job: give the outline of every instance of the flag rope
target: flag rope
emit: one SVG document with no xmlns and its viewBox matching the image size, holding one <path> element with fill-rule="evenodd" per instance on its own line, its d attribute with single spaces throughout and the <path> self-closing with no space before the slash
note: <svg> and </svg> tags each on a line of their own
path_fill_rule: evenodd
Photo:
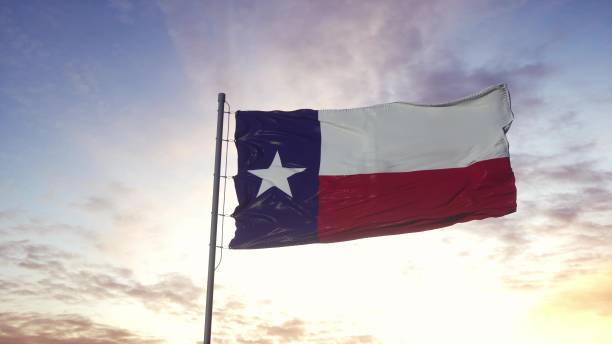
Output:
<svg viewBox="0 0 612 344">
<path fill-rule="evenodd" d="M 228 177 L 227 173 L 228 159 L 228 151 L 230 142 L 235 142 L 229 139 L 230 124 L 232 112 L 230 104 L 226 100 L 225 104 L 228 108 L 228 111 L 223 111 L 227 116 L 226 136 L 222 140 L 225 144 L 225 155 L 223 176 L 222 174 L 220 178 L 223 178 L 223 190 L 222 211 L 217 215 L 221 216 L 221 222 L 220 245 L 215 246 L 220 249 L 219 260 L 215 267 L 215 272 L 221 264 L 223 257 L 224 243 L 224 227 L 225 217 L 232 216 L 225 213 L 226 195 L 226 186 Z"/>
</svg>

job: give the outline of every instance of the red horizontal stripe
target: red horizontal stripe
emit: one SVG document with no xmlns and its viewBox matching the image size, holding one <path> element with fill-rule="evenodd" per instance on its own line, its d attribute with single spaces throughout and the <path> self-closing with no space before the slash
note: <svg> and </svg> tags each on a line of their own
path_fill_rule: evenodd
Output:
<svg viewBox="0 0 612 344">
<path fill-rule="evenodd" d="M 475 163 L 467 167 L 399 173 L 384 173 L 341 176 L 319 176 L 319 206 L 317 230 L 320 242 L 335 242 L 370 237 L 421 231 L 444 227 L 457 223 L 505 215 L 516 211 L 516 194 L 515 179 L 510 164 L 509 158 L 498 158 Z"/>
</svg>

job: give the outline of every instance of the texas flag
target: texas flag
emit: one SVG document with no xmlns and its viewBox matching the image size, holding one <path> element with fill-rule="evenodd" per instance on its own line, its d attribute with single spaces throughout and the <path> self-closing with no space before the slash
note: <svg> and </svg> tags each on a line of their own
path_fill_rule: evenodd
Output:
<svg viewBox="0 0 612 344">
<path fill-rule="evenodd" d="M 398 102 L 360 108 L 335 110 L 257 111 L 237 111 L 235 141 L 238 154 L 238 172 L 234 179 L 239 204 L 234 213 L 236 232 L 228 247 L 237 249 L 262 248 L 317 243 L 328 243 L 370 237 L 422 231 L 449 226 L 457 223 L 505 215 L 516 211 L 516 193 L 515 180 L 510 163 L 508 142 L 506 136 L 513 119 L 508 91 L 505 85 L 497 85 L 468 98 L 443 104 L 427 105 Z"/>
</svg>

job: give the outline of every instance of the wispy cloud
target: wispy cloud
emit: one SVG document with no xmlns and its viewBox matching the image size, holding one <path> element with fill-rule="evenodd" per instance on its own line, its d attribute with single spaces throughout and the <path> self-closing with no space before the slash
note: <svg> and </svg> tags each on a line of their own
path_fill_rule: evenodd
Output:
<svg viewBox="0 0 612 344">
<path fill-rule="evenodd" d="M 612 300 L 610 296 L 612 292 L 612 278 L 610 278 L 610 270 L 595 274 L 588 273 L 577 276 L 572 276 L 570 281 L 554 294 L 554 296 L 542 303 L 542 307 L 546 309 L 552 309 L 572 314 L 590 313 L 598 316 L 607 317 L 612 321 Z"/>
<path fill-rule="evenodd" d="M 337 324 L 308 321 L 298 318 L 293 318 L 283 321 L 277 323 L 258 317 L 240 315 L 236 316 L 236 311 L 226 305 L 215 314 L 216 328 L 214 339 L 220 343 L 259 344 L 286 343 L 337 343 L 341 344 L 356 343 L 364 343 L 373 344 L 382 342 L 372 335 L 358 335 L 348 336 L 339 334 L 329 330 Z M 240 329 L 240 335 L 237 335 L 237 329 Z"/>
<path fill-rule="evenodd" d="M 114 209 L 114 204 L 110 199 L 102 197 L 96 196 L 91 196 L 86 199 L 82 204 L 79 204 L 82 208 L 88 211 L 95 212 L 100 212 L 109 211 Z"/>
<path fill-rule="evenodd" d="M 278 326 L 264 326 L 260 325 L 259 329 L 267 335 L 269 336 L 282 338 L 285 341 L 293 341 L 301 339 L 305 335 L 304 322 L 299 319 L 292 319 Z"/>
<path fill-rule="evenodd" d="M 140 335 L 125 329 L 118 328 L 95 322 L 90 319 L 78 314 L 48 314 L 32 313 L 0 312 L 0 343 L 7 344 L 115 344 L 119 343 L 134 344 L 160 344 L 164 341 Z"/>
<path fill-rule="evenodd" d="M 168 19 L 170 35 L 174 39 L 190 75 L 203 88 L 208 89 L 211 85 L 228 91 L 242 107 L 293 106 L 321 106 L 330 107 L 362 105 L 383 100 L 415 100 L 403 98 L 416 95 L 411 70 L 430 69 L 428 54 L 440 35 L 451 28 L 461 13 L 461 7 L 451 1 L 390 1 L 373 4 L 366 2 L 336 1 L 332 2 L 318 1 L 303 3 L 277 1 L 262 3 L 254 7 L 239 2 L 231 6 L 211 4 L 163 4 Z M 218 44 L 224 48 L 205 62 L 197 58 Z M 203 13 L 219 24 L 216 31 L 192 13 Z M 251 63 L 257 63 L 258 69 L 244 68 Z M 438 19 L 435 24 L 430 20 L 433 16 Z M 286 18 L 293 18 L 289 26 Z"/>
<path fill-rule="evenodd" d="M 513 99 L 534 103 L 534 98 L 525 99 L 534 89 L 538 81 L 542 81 L 553 73 L 552 67 L 541 62 L 535 62 L 522 65 L 493 66 L 471 69 L 465 66 L 463 61 L 456 57 L 452 57 L 452 52 L 438 53 L 434 60 L 445 61 L 438 67 L 423 68 L 419 66 L 411 68 L 411 74 L 415 80 L 415 84 L 419 85 L 421 99 L 434 102 L 454 99 L 471 94 L 488 86 L 503 82 L 508 83 L 513 91 Z"/>
<path fill-rule="evenodd" d="M 96 239 L 93 232 L 82 226 L 73 224 L 49 222 L 41 219 L 28 217 L 24 220 L 12 224 L 0 225 L 0 231 L 7 235 L 20 238 L 30 238 L 44 236 L 54 236 L 69 235 L 81 238 L 91 242 Z"/>
<path fill-rule="evenodd" d="M 610 268 L 610 258 L 609 249 L 612 245 L 612 218 L 608 217 L 612 209 L 612 172 L 603 167 L 602 161 L 591 157 L 599 148 L 595 142 L 590 141 L 582 144 L 567 144 L 559 148 L 560 153 L 519 153 L 512 156 L 513 168 L 517 177 L 519 196 L 519 212 L 503 218 L 470 224 L 464 231 L 483 239 L 498 241 L 488 257 L 501 263 L 504 271 L 503 282 L 510 288 L 524 290 L 539 290 L 566 283 L 575 276 L 598 273 Z"/>
<path fill-rule="evenodd" d="M 67 63 L 65 67 L 65 74 L 72 87 L 76 94 L 83 96 L 92 95 L 99 91 L 99 85 L 96 76 L 100 72 L 95 70 L 95 66 L 82 63 Z"/>
<path fill-rule="evenodd" d="M 8 221 L 10 220 L 14 220 L 18 216 L 20 212 L 14 209 L 3 209 L 5 210 L 0 210 L 0 222 Z"/>
<path fill-rule="evenodd" d="M 471 18 L 464 10 L 472 5 L 478 8 L 479 15 L 495 16 L 521 5 L 487 6 L 474 2 L 460 4 L 452 1 L 385 1 L 373 5 L 367 2 L 336 1 L 332 2 L 314 1 L 305 3 L 285 2 L 268 2 L 252 7 L 239 2 L 229 6 L 218 6 L 214 4 L 166 4 L 162 6 L 168 19 L 170 35 L 174 40 L 192 77 L 205 89 L 213 85 L 229 92 L 234 100 L 245 108 L 274 106 L 311 107 L 343 107 L 368 105 L 385 101 L 411 101 L 434 102 L 446 101 L 469 95 L 485 87 L 503 82 L 510 84 L 516 94 L 517 102 L 533 104 L 543 102 L 534 92 L 540 83 L 555 74 L 557 67 L 531 56 L 523 56 L 514 62 L 505 55 L 476 67 L 470 65 L 461 48 L 449 43 L 448 38 L 466 17 Z M 220 25 L 218 30 L 213 30 L 191 14 L 204 13 Z M 204 63 L 199 57 L 214 46 L 224 47 Z M 243 68 L 247 63 L 257 63 L 258 69 Z M 285 18 L 294 18 L 289 26 Z"/>
<path fill-rule="evenodd" d="M 109 7 L 114 10 L 116 14 L 119 21 L 125 24 L 129 24 L 133 23 L 132 17 L 135 5 L 133 1 L 129 0 L 109 0 L 108 3 Z"/>
<path fill-rule="evenodd" d="M 203 287 L 194 284 L 190 278 L 179 274 L 169 274 L 158 276 L 157 281 L 150 283 L 139 282 L 130 270 L 109 265 L 89 264 L 82 261 L 82 257 L 45 245 L 38 245 L 25 240 L 0 243 L 0 260 L 5 265 L 9 265 L 29 271 L 31 276 L 38 277 L 31 281 L 15 285 L 7 281 L 2 281 L 7 288 L 3 290 L 4 298 L 14 297 L 43 298 L 52 297 L 68 304 L 89 303 L 107 299 L 130 303 L 140 303 L 150 310 L 197 318 L 201 312 L 200 305 Z"/>
</svg>

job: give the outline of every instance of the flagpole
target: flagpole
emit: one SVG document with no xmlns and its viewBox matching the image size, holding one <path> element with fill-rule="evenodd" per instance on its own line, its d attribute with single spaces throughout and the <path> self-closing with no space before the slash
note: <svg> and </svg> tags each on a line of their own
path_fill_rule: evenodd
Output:
<svg viewBox="0 0 612 344">
<path fill-rule="evenodd" d="M 208 272 L 206 294 L 205 328 L 203 344 L 211 344 L 211 330 L 214 283 L 215 257 L 217 245 L 217 231 L 218 209 L 221 161 L 222 139 L 224 116 L 225 93 L 218 93 L 218 110 L 215 153 L 214 178 L 212 201 L 210 240 L 209 249 Z"/>
</svg>

